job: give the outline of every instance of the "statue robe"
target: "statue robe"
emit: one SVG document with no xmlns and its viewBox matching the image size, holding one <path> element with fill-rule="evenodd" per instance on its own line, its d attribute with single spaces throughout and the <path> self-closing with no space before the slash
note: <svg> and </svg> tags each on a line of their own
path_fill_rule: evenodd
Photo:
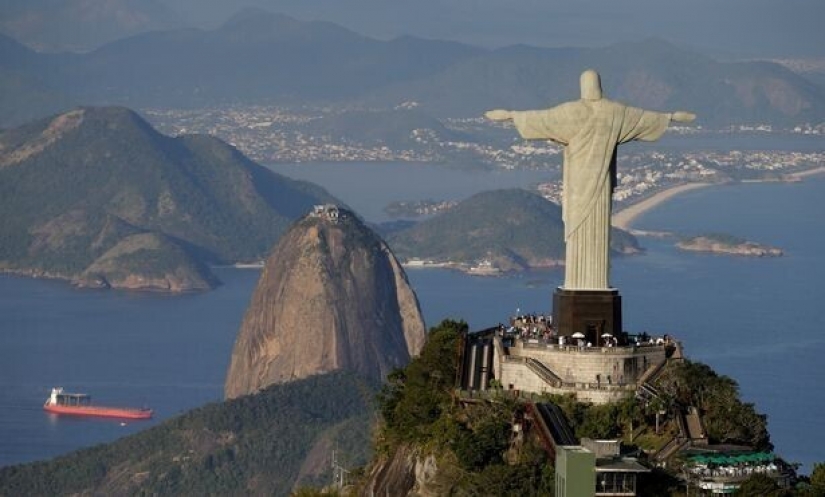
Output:
<svg viewBox="0 0 825 497">
<path fill-rule="evenodd" d="M 546 110 L 514 112 L 513 122 L 524 139 L 547 139 L 565 145 L 563 172 L 562 209 L 565 228 L 566 253 L 564 289 L 608 290 L 609 254 L 609 241 L 612 193 L 615 182 L 616 145 L 633 140 L 654 141 L 664 133 L 673 114 L 648 111 L 631 107 L 602 98 L 598 100 L 581 100 L 565 103 Z"/>
</svg>

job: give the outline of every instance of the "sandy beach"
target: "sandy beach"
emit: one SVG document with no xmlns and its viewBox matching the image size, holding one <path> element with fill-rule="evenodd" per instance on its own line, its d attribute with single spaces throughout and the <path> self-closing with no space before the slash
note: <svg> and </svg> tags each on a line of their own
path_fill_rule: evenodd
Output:
<svg viewBox="0 0 825 497">
<path fill-rule="evenodd" d="M 688 191 L 706 187 L 712 185 L 709 183 L 687 183 L 663 190 L 639 202 L 629 206 L 614 214 L 612 220 L 612 225 L 625 230 L 629 230 L 634 220 L 642 214 L 675 196 Z"/>
<path fill-rule="evenodd" d="M 625 230 L 631 230 L 634 220 L 642 214 L 668 200 L 675 196 L 687 191 L 706 187 L 712 185 L 712 183 L 687 183 L 663 190 L 637 203 L 631 205 L 613 214 L 612 225 Z M 825 174 L 825 166 L 803 171 L 787 174 L 782 181 L 800 181 L 807 177 L 816 175 Z M 762 182 L 759 179 L 752 182 Z"/>
<path fill-rule="evenodd" d="M 804 171 L 793 173 L 787 175 L 789 179 L 796 180 L 800 180 L 806 177 L 825 173 L 825 166 L 820 167 Z"/>
</svg>

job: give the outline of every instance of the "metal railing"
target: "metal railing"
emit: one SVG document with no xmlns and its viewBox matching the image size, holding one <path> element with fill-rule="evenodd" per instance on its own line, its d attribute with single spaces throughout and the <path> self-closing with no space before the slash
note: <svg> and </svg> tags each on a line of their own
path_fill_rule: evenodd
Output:
<svg viewBox="0 0 825 497">
<path fill-rule="evenodd" d="M 620 355 L 625 355 L 639 351 L 645 351 L 653 349 L 665 349 L 667 344 L 655 344 L 633 345 L 607 347 L 599 346 L 581 346 L 568 344 L 560 345 L 556 340 L 539 338 L 525 338 L 517 337 L 514 342 L 526 349 L 549 349 L 562 352 L 575 353 L 605 354 Z"/>
</svg>

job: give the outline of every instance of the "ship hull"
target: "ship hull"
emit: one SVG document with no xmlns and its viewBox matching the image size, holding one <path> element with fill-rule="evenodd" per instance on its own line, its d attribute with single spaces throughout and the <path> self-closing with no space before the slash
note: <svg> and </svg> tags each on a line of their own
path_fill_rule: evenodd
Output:
<svg viewBox="0 0 825 497">
<path fill-rule="evenodd" d="M 137 409 L 97 406 L 80 406 L 48 405 L 48 404 L 43 407 L 45 411 L 56 414 L 92 417 L 101 417 L 127 419 L 151 419 L 153 412 L 151 409 Z"/>
</svg>

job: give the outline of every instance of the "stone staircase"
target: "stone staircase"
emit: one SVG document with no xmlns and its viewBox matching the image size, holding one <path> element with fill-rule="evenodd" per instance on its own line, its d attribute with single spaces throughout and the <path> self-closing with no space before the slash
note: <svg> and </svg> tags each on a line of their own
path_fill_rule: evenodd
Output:
<svg viewBox="0 0 825 497">
<path fill-rule="evenodd" d="M 697 444 L 707 444 L 706 434 L 697 408 L 693 406 L 689 406 L 685 411 L 677 407 L 673 413 L 679 429 L 679 434 L 653 455 L 652 460 L 659 462 L 663 462 L 680 451 Z"/>
<path fill-rule="evenodd" d="M 637 381 L 637 386 L 636 397 L 643 401 L 649 401 L 660 396 L 658 391 L 652 384 L 662 371 L 667 363 L 667 361 L 663 361 L 663 362 L 649 366 L 648 368 Z"/>
<path fill-rule="evenodd" d="M 541 362 L 535 359 L 527 357 L 525 361 L 526 366 L 550 386 L 557 388 L 562 387 L 562 380 L 556 375 L 545 365 Z"/>
<path fill-rule="evenodd" d="M 694 443 L 707 443 L 707 436 L 697 408 L 693 406 L 689 406 L 685 416 L 687 435 Z"/>
<path fill-rule="evenodd" d="M 640 384 L 637 388 L 636 393 L 636 398 L 642 401 L 650 401 L 660 397 L 658 390 L 650 383 L 645 382 Z"/>
<path fill-rule="evenodd" d="M 686 448 L 690 445 L 690 440 L 681 436 L 673 437 L 670 442 L 652 456 L 652 459 L 657 462 L 663 462 L 680 451 Z"/>
</svg>

